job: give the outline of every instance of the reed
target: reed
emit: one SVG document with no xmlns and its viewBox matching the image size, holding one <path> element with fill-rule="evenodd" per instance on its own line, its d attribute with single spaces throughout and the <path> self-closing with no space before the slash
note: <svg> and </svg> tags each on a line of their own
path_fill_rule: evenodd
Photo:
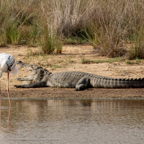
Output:
<svg viewBox="0 0 144 144">
<path fill-rule="evenodd" d="M 13 44 L 21 44 L 36 45 L 40 45 L 44 53 L 52 53 L 56 51 L 61 54 L 63 43 L 75 43 L 88 42 L 92 44 L 96 50 L 97 48 L 100 54 L 110 57 L 118 57 L 126 54 L 131 55 L 131 59 L 137 57 L 132 54 L 133 44 L 135 44 L 137 51 L 141 51 L 143 48 L 143 44 L 141 44 L 143 40 L 144 32 L 144 8 L 143 6 L 144 0 L 78 0 L 53 0 L 49 1 L 45 0 L 0 0 L 0 45 Z M 130 51 L 126 44 L 130 44 L 131 46 Z M 80 41 L 74 39 L 78 39 L 79 37 Z M 139 56 L 142 58 L 144 56 Z"/>
<path fill-rule="evenodd" d="M 125 44 L 138 43 L 139 43 L 138 38 L 141 34 L 141 39 L 144 38 L 142 32 L 143 34 L 144 26 L 144 22 L 143 13 L 144 15 L 143 7 L 143 3 L 144 1 L 126 0 L 117 1 L 110 0 L 106 0 L 108 1 L 102 0 L 104 1 L 98 1 L 95 5 L 93 11 L 90 16 L 90 23 L 88 29 L 90 29 L 87 33 L 89 40 L 94 46 L 94 48 L 97 48 L 101 54 L 101 55 L 105 55 L 109 57 L 115 57 L 125 55 L 128 49 Z"/>
</svg>

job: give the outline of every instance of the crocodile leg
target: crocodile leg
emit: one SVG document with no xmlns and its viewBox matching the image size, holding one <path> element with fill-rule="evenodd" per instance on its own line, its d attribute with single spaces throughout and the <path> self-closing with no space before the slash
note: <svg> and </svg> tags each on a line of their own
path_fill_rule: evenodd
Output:
<svg viewBox="0 0 144 144">
<path fill-rule="evenodd" d="M 32 81 L 33 79 L 31 76 L 31 75 L 27 77 L 17 78 L 18 81 Z"/>
<path fill-rule="evenodd" d="M 80 79 L 77 83 L 75 87 L 76 89 L 74 90 L 78 91 L 83 90 L 89 87 L 91 87 L 90 80 L 90 78 L 88 77 L 84 77 Z"/>
<path fill-rule="evenodd" d="M 26 77 L 17 78 L 18 81 L 22 81 L 24 85 L 25 84 L 29 84 L 33 82 L 35 77 L 36 77 L 36 71 L 32 71 L 30 75 Z M 36 82 L 36 81 L 35 80 L 35 82 Z"/>
<path fill-rule="evenodd" d="M 34 84 L 21 85 L 13 85 L 17 88 L 32 88 L 43 87 L 47 87 L 47 84 L 46 83 L 48 82 L 44 81 L 39 81 L 41 82 L 32 83 Z"/>
</svg>

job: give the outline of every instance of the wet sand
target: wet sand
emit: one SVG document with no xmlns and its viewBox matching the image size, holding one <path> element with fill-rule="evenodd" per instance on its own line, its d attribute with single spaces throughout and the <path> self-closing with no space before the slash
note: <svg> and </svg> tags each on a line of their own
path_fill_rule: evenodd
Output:
<svg viewBox="0 0 144 144">
<path fill-rule="evenodd" d="M 109 98 L 117 99 L 115 98 L 122 99 L 144 99 L 144 88 L 136 89 L 132 88 L 126 89 L 114 89 L 96 88 L 90 88 L 83 91 L 76 91 L 72 88 L 54 88 L 49 87 L 45 88 L 32 88 L 26 89 L 28 88 L 22 89 L 23 88 L 10 90 L 10 96 L 12 99 L 15 98 L 19 98 L 42 99 L 98 99 L 96 98 L 105 99 L 111 99 Z M 7 91 L 5 90 L 3 91 L 2 92 L 2 98 L 7 98 Z"/>
</svg>

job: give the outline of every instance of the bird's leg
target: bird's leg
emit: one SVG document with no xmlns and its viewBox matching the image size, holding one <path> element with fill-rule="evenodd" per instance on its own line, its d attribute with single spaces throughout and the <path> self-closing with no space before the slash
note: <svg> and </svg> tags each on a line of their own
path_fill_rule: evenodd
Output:
<svg viewBox="0 0 144 144">
<path fill-rule="evenodd" d="M 9 74 L 8 72 L 7 79 L 7 90 L 9 101 L 9 106 L 11 107 L 10 97 L 9 92 Z"/>
<path fill-rule="evenodd" d="M 0 84 L 0 125 L 1 123 L 1 82 Z"/>
</svg>

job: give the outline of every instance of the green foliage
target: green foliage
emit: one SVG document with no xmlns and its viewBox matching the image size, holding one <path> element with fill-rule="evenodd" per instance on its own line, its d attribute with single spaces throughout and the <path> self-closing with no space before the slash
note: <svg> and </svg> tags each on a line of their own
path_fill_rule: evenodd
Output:
<svg viewBox="0 0 144 144">
<path fill-rule="evenodd" d="M 85 38 L 80 36 L 81 37 L 75 36 L 70 36 L 72 37 L 67 37 L 64 39 L 64 43 L 67 44 L 75 44 L 73 45 L 78 44 L 83 44 L 89 41 Z"/>
<path fill-rule="evenodd" d="M 14 44 L 18 44 L 20 37 L 20 33 L 18 29 L 17 24 L 13 24 L 11 25 L 10 25 L 6 31 L 8 40 L 8 43 Z"/>
<path fill-rule="evenodd" d="M 62 66 L 56 65 L 55 65 L 52 67 L 56 69 L 57 68 L 62 68 Z"/>
<path fill-rule="evenodd" d="M 144 43 L 142 43 L 144 42 L 132 45 L 128 53 L 128 58 L 129 60 L 138 59 L 144 59 Z"/>
<path fill-rule="evenodd" d="M 37 42 L 39 38 L 38 38 L 40 35 L 40 31 L 37 25 L 35 24 L 33 24 L 33 28 L 31 32 L 30 30 L 30 39 L 32 46 L 34 43 L 38 43 Z"/>
<path fill-rule="evenodd" d="M 42 7 L 42 12 L 40 25 L 42 30 L 42 34 L 43 34 L 41 38 L 41 42 L 40 44 L 42 48 L 42 50 L 44 54 L 51 54 L 55 52 L 56 53 L 61 53 L 62 51 L 62 41 L 60 40 L 60 36 L 57 35 L 57 32 L 53 26 L 52 24 L 51 26 L 51 19 L 49 17 L 48 11 L 47 7 Z"/>
<path fill-rule="evenodd" d="M 125 63 L 129 65 L 136 64 L 140 64 L 141 62 L 141 60 L 140 59 L 136 59 L 134 60 L 126 60 Z"/>
<path fill-rule="evenodd" d="M 57 36 L 52 34 L 50 30 L 48 34 L 48 32 L 46 32 L 47 30 L 44 32 L 44 35 L 41 43 L 42 47 L 42 52 L 43 50 L 44 54 L 50 54 L 54 53 L 54 51 L 57 53 L 61 53 L 62 51 L 62 43 L 58 38 Z"/>
<path fill-rule="evenodd" d="M 137 32 L 133 37 L 133 43 L 132 43 L 129 51 L 128 52 L 128 58 L 129 60 L 138 59 L 144 59 L 144 40 L 143 42 L 144 38 L 144 25 L 140 27 L 142 28 L 138 31 Z"/>
<path fill-rule="evenodd" d="M 119 57 L 110 59 L 100 60 L 92 60 L 84 59 L 83 57 L 82 61 L 82 64 L 86 64 L 95 63 L 110 63 L 123 61 L 123 58 L 122 57 Z"/>
<path fill-rule="evenodd" d="M 7 45 L 7 38 L 5 30 L 4 32 L 1 32 L 1 41 L 0 46 L 2 47 L 6 47 Z"/>
</svg>

